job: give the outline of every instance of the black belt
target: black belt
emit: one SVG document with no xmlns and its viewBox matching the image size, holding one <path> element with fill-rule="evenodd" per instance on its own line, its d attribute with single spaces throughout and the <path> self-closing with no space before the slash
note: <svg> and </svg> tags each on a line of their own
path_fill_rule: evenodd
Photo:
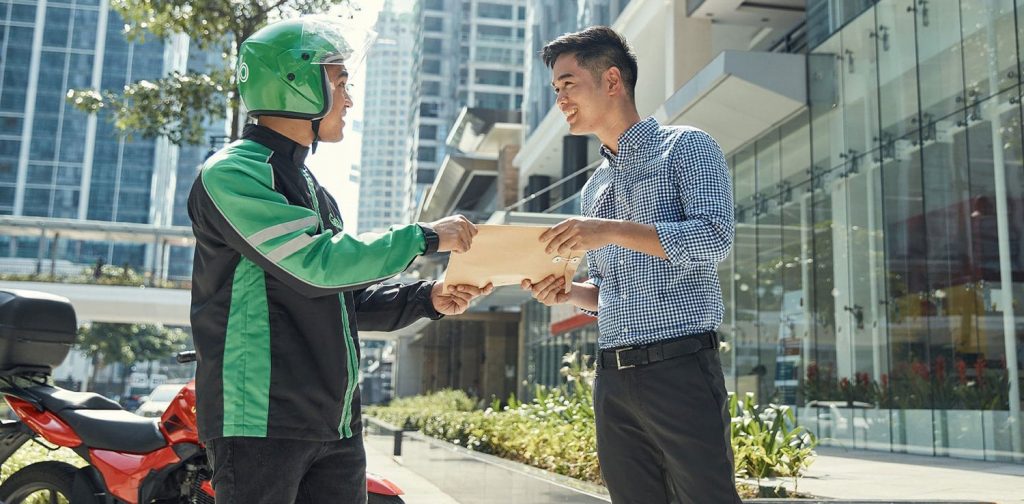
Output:
<svg viewBox="0 0 1024 504">
<path fill-rule="evenodd" d="M 660 341 L 645 345 L 625 347 L 601 350 L 599 364 L 601 368 L 624 369 L 637 367 L 682 356 L 693 354 L 705 348 L 718 348 L 719 342 L 717 333 L 712 331 L 702 333 L 669 340 Z"/>
</svg>

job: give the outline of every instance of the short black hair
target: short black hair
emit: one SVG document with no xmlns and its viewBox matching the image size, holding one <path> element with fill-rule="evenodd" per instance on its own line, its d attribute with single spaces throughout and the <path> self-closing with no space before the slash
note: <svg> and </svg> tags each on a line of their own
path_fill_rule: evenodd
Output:
<svg viewBox="0 0 1024 504">
<path fill-rule="evenodd" d="M 577 32 L 565 34 L 545 45 L 541 51 L 542 60 L 551 69 L 559 57 L 565 54 L 574 54 L 578 65 L 588 70 L 598 79 L 608 69 L 612 67 L 618 68 L 625 83 L 629 97 L 633 100 L 637 80 L 638 68 L 636 55 L 626 40 L 611 28 L 606 26 L 593 26 Z"/>
</svg>

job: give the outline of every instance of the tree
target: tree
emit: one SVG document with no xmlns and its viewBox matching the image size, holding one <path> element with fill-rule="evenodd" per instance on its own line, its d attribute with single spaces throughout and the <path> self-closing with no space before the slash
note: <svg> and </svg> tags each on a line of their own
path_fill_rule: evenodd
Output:
<svg viewBox="0 0 1024 504">
<path fill-rule="evenodd" d="M 182 349 L 187 336 L 180 328 L 168 328 L 159 324 L 121 324 L 96 322 L 79 327 L 76 345 L 92 359 L 93 370 L 88 382 L 82 389 L 88 388 L 88 383 L 94 383 L 99 369 L 104 366 L 120 362 L 127 371 L 134 362 L 153 360 L 167 357 Z"/>
<path fill-rule="evenodd" d="M 240 133 L 239 100 L 237 92 L 234 62 L 242 42 L 270 21 L 303 14 L 326 13 L 333 7 L 350 4 L 350 0 L 175 0 L 112 0 L 111 5 L 126 21 L 125 35 L 130 41 L 143 42 L 148 35 L 166 39 L 180 32 L 189 35 L 193 43 L 204 49 L 221 49 L 225 67 L 204 72 L 191 71 L 175 72 L 155 81 L 141 81 L 125 86 L 123 91 L 83 89 L 68 90 L 67 100 L 77 108 L 88 113 L 97 113 L 103 109 L 111 110 L 114 126 L 123 132 L 136 133 L 145 138 L 166 137 L 176 145 L 202 143 L 205 137 L 204 122 L 221 117 L 227 105 L 231 122 L 230 139 L 237 139 Z"/>
</svg>

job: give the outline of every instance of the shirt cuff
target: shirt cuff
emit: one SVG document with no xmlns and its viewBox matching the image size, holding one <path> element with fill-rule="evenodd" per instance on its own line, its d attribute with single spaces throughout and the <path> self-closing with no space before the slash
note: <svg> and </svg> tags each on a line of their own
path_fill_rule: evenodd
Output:
<svg viewBox="0 0 1024 504">
<path fill-rule="evenodd" d="M 601 279 L 592 277 L 587 279 L 584 283 L 588 283 L 595 286 L 599 289 L 601 284 Z M 580 311 L 586 314 L 594 317 L 598 317 L 598 312 L 589 310 L 579 307 Z"/>
<path fill-rule="evenodd" d="M 684 245 L 684 232 L 677 223 L 656 223 L 654 225 L 660 243 L 663 248 L 670 263 L 676 266 L 686 266 L 692 261 L 685 249 Z"/>
<path fill-rule="evenodd" d="M 422 256 L 431 255 L 437 253 L 439 246 L 439 235 L 429 225 L 423 224 L 417 224 L 417 225 L 421 231 L 424 241 L 424 249 L 421 253 Z"/>
</svg>

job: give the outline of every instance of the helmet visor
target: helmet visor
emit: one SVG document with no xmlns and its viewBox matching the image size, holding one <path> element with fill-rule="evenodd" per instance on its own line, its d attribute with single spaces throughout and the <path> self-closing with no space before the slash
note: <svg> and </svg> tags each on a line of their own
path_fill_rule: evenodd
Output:
<svg viewBox="0 0 1024 504">
<path fill-rule="evenodd" d="M 308 48 L 317 48 L 311 59 L 311 63 L 323 65 L 332 64 L 345 64 L 350 74 L 359 67 L 377 36 L 373 30 L 357 26 L 349 21 L 337 17 L 323 16 L 308 16 L 303 19 L 303 26 L 301 47 Z"/>
</svg>

